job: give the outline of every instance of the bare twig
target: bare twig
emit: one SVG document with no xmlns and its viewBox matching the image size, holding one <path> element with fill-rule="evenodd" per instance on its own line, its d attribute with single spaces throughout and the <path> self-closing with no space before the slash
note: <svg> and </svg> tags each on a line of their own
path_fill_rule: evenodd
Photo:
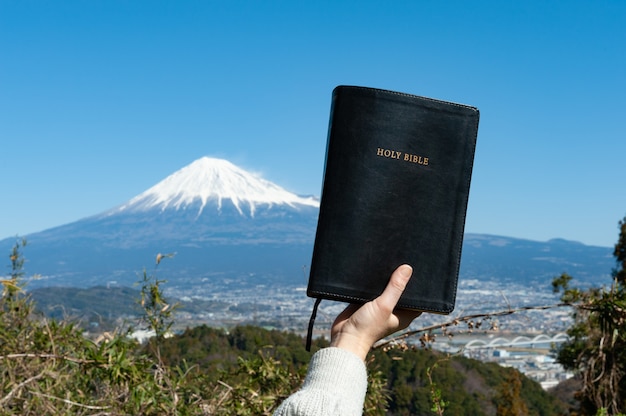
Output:
<svg viewBox="0 0 626 416">
<path fill-rule="evenodd" d="M 22 358 L 35 358 L 54 359 L 58 359 L 72 362 L 80 364 L 85 364 L 94 363 L 94 360 L 87 360 L 53 354 L 44 354 L 22 353 L 18 353 L 14 354 L 9 354 L 2 356 L 0 356 L 0 360 Z"/>
<path fill-rule="evenodd" d="M 24 381 L 13 388 L 6 396 L 1 399 L 0 400 L 0 405 L 2 405 L 9 400 L 22 388 L 28 384 L 41 378 L 45 376 L 46 372 L 45 371 L 35 376 L 29 378 Z"/>
<path fill-rule="evenodd" d="M 217 401 L 216 408 L 219 408 L 221 405 L 232 392 L 234 390 L 231 386 L 226 383 L 225 383 L 220 380 L 217 380 L 219 384 L 226 388 L 226 390 Z"/>
<path fill-rule="evenodd" d="M 101 406 L 85 405 L 80 403 L 74 402 L 70 400 L 54 396 L 43 393 L 32 391 L 31 393 L 39 396 L 47 398 L 61 401 L 67 404 L 84 408 L 92 410 L 104 410 L 110 408 L 110 406 Z"/>
<path fill-rule="evenodd" d="M 532 310 L 544 310 L 565 307 L 570 307 L 573 305 L 569 303 L 559 303 L 557 304 L 538 306 L 529 306 L 492 312 L 468 315 L 452 319 L 451 321 L 425 327 L 415 330 L 408 331 L 394 337 L 379 341 L 378 343 L 374 345 L 374 348 L 380 348 L 385 346 L 418 334 L 435 330 L 448 328 L 466 322 L 481 318 L 487 318 L 510 315 L 516 313 Z"/>
</svg>

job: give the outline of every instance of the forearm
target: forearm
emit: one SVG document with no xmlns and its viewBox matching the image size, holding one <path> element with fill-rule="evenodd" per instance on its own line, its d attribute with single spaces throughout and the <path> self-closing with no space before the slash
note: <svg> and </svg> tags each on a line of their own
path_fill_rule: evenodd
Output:
<svg viewBox="0 0 626 416">
<path fill-rule="evenodd" d="M 312 357 L 306 377 L 301 389 L 286 399 L 273 415 L 278 416 L 350 415 L 361 415 L 367 388 L 367 373 L 364 361 L 354 354 L 339 348 L 330 347 L 320 350 Z"/>
</svg>

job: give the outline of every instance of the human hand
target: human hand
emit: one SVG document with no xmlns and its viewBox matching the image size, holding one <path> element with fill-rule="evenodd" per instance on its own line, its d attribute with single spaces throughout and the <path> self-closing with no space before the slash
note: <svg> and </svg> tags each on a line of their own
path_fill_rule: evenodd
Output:
<svg viewBox="0 0 626 416">
<path fill-rule="evenodd" d="M 407 327 L 416 318 L 422 313 L 418 311 L 400 309 L 394 310 L 412 274 L 412 267 L 406 264 L 398 267 L 392 274 L 388 284 L 382 294 L 375 299 L 362 305 L 351 304 L 336 318 L 331 329 L 331 346 L 340 348 L 350 351 L 365 360 L 370 349 L 377 341 L 391 334 Z"/>
</svg>

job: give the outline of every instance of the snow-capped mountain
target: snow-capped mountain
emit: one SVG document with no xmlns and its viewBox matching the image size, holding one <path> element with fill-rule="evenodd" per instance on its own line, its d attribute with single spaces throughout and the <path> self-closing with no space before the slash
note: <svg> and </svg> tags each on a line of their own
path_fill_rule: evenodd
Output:
<svg viewBox="0 0 626 416">
<path fill-rule="evenodd" d="M 236 166 L 227 160 L 203 157 L 171 175 L 156 185 L 109 213 L 113 214 L 122 212 L 145 211 L 157 208 L 163 211 L 169 209 L 185 209 L 190 206 L 200 206 L 196 214 L 200 215 L 206 206 L 212 202 L 216 205 L 219 213 L 225 204 L 232 204 L 239 214 L 254 217 L 257 207 L 288 206 L 294 208 L 300 206 L 319 207 L 319 200 L 313 197 L 302 197 L 287 191 L 281 187 L 260 177 L 252 174 Z"/>
<path fill-rule="evenodd" d="M 189 275 L 207 272 L 227 272 L 234 275 L 242 273 L 263 273 L 274 274 L 289 270 L 301 277 L 301 268 L 310 262 L 319 205 L 318 198 L 296 195 L 273 183 L 244 170 L 225 160 L 203 157 L 175 172 L 147 190 L 121 205 L 94 216 L 27 236 L 28 244 L 27 253 L 29 269 L 48 277 L 50 283 L 86 286 L 126 274 L 131 279 L 159 253 L 176 252 L 177 273 Z"/>
<path fill-rule="evenodd" d="M 31 286 L 95 286 L 114 281 L 123 285 L 133 285 L 144 268 L 152 269 L 157 253 L 176 253 L 174 260 L 160 263 L 159 270 L 173 287 L 204 290 L 223 281 L 230 282 L 228 286 L 250 291 L 257 285 L 306 285 L 306 267 L 310 263 L 319 209 L 318 199 L 294 194 L 225 160 L 209 158 L 202 158 L 177 171 L 125 203 L 94 216 L 27 236 L 28 244 L 25 251 L 27 274 L 41 274 L 43 279 L 31 282 Z M 477 234 L 465 234 L 460 279 L 486 279 L 501 282 L 509 281 L 548 285 L 552 277 L 565 271 L 588 281 L 606 278 L 614 264 L 610 248 L 588 246 L 558 239 L 544 242 Z M 8 253 L 15 239 L 0 240 L 0 251 Z"/>
</svg>

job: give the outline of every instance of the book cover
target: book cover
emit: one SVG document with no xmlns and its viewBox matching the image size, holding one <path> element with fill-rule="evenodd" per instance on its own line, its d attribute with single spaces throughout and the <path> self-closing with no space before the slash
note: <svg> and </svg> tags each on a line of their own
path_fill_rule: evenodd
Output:
<svg viewBox="0 0 626 416">
<path fill-rule="evenodd" d="M 392 272 L 400 265 L 406 263 L 413 267 L 413 276 L 397 307 L 446 314 L 454 310 L 465 220 L 480 112 L 474 107 L 392 91 L 354 86 L 339 86 L 333 90 L 320 210 L 307 291 L 309 297 L 357 303 L 367 302 L 382 293 Z"/>
</svg>

